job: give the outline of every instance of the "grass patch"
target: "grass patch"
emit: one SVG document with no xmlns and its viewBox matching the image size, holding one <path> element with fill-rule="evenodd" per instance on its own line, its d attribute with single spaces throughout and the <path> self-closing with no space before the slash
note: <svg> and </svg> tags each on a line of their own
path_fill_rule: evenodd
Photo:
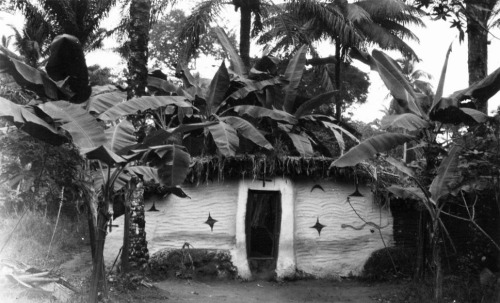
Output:
<svg viewBox="0 0 500 303">
<path fill-rule="evenodd" d="M 9 216 L 4 214 L 0 224 L 0 248 L 5 247 L 0 254 L 0 259 L 11 259 L 22 262 L 30 266 L 42 268 L 50 268 L 61 264 L 71 258 L 73 253 L 84 247 L 89 245 L 88 230 L 86 220 L 83 215 L 76 218 L 69 218 L 61 217 L 58 223 L 49 253 L 49 246 L 55 226 L 56 218 L 44 217 L 41 213 L 28 211 L 24 216 Z"/>
</svg>

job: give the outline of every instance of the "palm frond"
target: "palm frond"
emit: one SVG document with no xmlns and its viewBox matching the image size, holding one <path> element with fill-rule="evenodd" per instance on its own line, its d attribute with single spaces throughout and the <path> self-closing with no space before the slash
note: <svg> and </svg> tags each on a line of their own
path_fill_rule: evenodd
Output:
<svg viewBox="0 0 500 303">
<path fill-rule="evenodd" d="M 366 43 L 375 43 L 383 49 L 388 50 L 396 50 L 401 52 L 405 56 L 414 58 L 418 58 L 418 57 L 412 48 L 405 42 L 400 38 L 395 35 L 391 34 L 388 30 L 379 25 L 375 23 L 362 23 L 358 25 L 365 35 L 372 38 Z"/>
<path fill-rule="evenodd" d="M 195 7 L 190 16 L 188 16 L 182 28 L 177 36 L 178 43 L 184 44 L 183 61 L 188 61 L 190 57 L 194 55 L 196 50 L 199 48 L 202 35 L 206 34 L 210 28 L 210 23 L 213 22 L 218 15 L 221 9 L 222 2 L 217 0 L 209 0 L 201 3 Z"/>
<path fill-rule="evenodd" d="M 311 45 L 313 39 L 315 41 L 314 33 L 310 30 L 311 26 L 310 21 L 300 20 L 293 15 L 286 13 L 280 16 L 275 16 L 271 17 L 264 22 L 265 29 L 267 30 L 258 38 L 257 43 L 262 45 L 266 44 L 270 44 L 270 42 L 275 41 L 275 46 L 271 49 L 270 53 L 273 53 L 277 51 L 291 51 L 295 46 L 304 44 Z"/>
<path fill-rule="evenodd" d="M 364 39 L 356 29 L 352 21 L 345 17 L 340 7 L 333 3 L 327 4 L 311 0 L 302 0 L 298 1 L 292 1 L 288 6 L 289 11 L 293 14 L 295 14 L 301 18 L 308 20 L 312 20 L 312 24 L 314 28 L 321 30 L 323 34 L 340 41 L 345 45 L 356 45 Z"/>
<path fill-rule="evenodd" d="M 365 0 L 354 3 L 367 11 L 373 19 L 379 18 L 390 19 L 395 19 L 400 18 L 404 15 L 415 16 L 422 16 L 426 14 L 423 11 L 410 5 L 405 4 L 402 0 Z"/>
<path fill-rule="evenodd" d="M 372 18 L 368 12 L 361 6 L 357 5 L 353 3 L 347 3 L 346 8 L 346 13 L 345 17 L 352 22 L 369 21 L 371 21 Z"/>
<path fill-rule="evenodd" d="M 405 39 L 414 41 L 418 43 L 420 42 L 419 38 L 408 28 L 406 27 L 402 24 L 395 21 L 389 20 L 382 20 L 384 21 L 376 22 L 376 23 L 380 25 L 382 28 L 386 29 L 389 33 L 402 39 Z"/>
</svg>

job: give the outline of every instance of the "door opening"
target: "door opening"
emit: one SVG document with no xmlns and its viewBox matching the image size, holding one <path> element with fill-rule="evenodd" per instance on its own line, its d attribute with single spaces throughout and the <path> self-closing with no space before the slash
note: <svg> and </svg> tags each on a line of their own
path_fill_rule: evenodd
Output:
<svg viewBox="0 0 500 303">
<path fill-rule="evenodd" d="M 248 190 L 247 208 L 245 222 L 247 254 L 250 270 L 254 277 L 265 279 L 273 278 L 277 262 L 281 221 L 281 193 L 278 191 L 270 191 Z"/>
</svg>

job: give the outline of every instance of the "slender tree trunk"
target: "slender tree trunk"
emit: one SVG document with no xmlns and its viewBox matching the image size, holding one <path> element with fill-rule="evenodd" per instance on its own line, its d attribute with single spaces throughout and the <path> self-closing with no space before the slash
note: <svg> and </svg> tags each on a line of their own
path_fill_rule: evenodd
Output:
<svg viewBox="0 0 500 303">
<path fill-rule="evenodd" d="M 88 201 L 89 205 L 88 204 L 87 216 L 89 232 L 90 241 L 91 245 L 91 250 L 92 258 L 94 261 L 96 254 L 96 239 L 97 213 L 93 204 L 94 201 Z"/>
<path fill-rule="evenodd" d="M 151 0 L 132 0 L 130 6 L 130 22 L 129 26 L 130 52 L 130 56 L 128 62 L 128 70 L 129 74 L 128 79 L 128 92 L 127 97 L 129 99 L 135 96 L 141 96 L 145 94 L 145 89 L 147 85 L 147 76 L 148 72 L 147 68 L 148 54 L 148 47 L 150 23 Z"/>
<path fill-rule="evenodd" d="M 468 62 L 469 86 L 486 77 L 488 72 L 487 68 L 488 62 L 488 38 L 487 23 L 491 15 L 491 11 L 498 0 L 466 0 L 467 27 L 468 51 Z M 487 114 L 488 100 L 479 99 L 474 101 L 477 109 Z"/>
<path fill-rule="evenodd" d="M 424 265 L 425 263 L 424 258 L 425 236 L 427 232 L 424 221 L 426 217 L 424 212 L 422 209 L 419 213 L 418 229 L 417 240 L 417 248 L 416 263 L 416 267 L 414 277 L 414 279 L 418 281 L 422 279 L 424 275 Z"/>
<path fill-rule="evenodd" d="M 126 205 L 125 207 L 124 216 L 124 226 L 123 245 L 121 259 L 121 267 L 122 273 L 127 273 L 129 270 L 129 262 L 130 240 L 130 233 L 129 229 L 130 225 L 130 206 Z"/>
<path fill-rule="evenodd" d="M 441 240 L 440 227 L 437 218 L 433 223 L 434 238 L 433 239 L 433 261 L 435 268 L 435 288 L 434 295 L 436 303 L 441 303 L 443 300 L 443 274 L 441 258 Z"/>
<path fill-rule="evenodd" d="M 107 207 L 104 209 L 100 209 L 98 213 L 97 224 L 97 233 L 96 250 L 93 261 L 93 270 L 91 280 L 91 285 L 89 295 L 89 302 L 96 303 L 98 302 L 98 296 L 99 290 L 103 290 L 105 297 L 107 293 L 107 289 L 105 285 L 106 281 L 105 277 L 103 253 L 106 234 L 106 229 L 108 221 L 109 215 L 105 212 L 107 212 Z"/>
<path fill-rule="evenodd" d="M 341 48 L 340 43 L 337 38 L 335 42 L 335 57 L 336 61 L 335 68 L 335 78 L 334 85 L 335 85 L 334 89 L 340 92 L 341 86 L 340 76 L 341 72 Z M 336 97 L 335 102 L 336 109 L 335 110 L 335 118 L 336 118 L 339 123 L 341 119 L 342 109 L 342 99 L 338 97 Z"/>
<path fill-rule="evenodd" d="M 240 7 L 241 11 L 240 28 L 240 56 L 243 62 L 247 68 L 250 67 L 250 42 L 251 20 L 251 10 L 246 4 Z"/>
</svg>

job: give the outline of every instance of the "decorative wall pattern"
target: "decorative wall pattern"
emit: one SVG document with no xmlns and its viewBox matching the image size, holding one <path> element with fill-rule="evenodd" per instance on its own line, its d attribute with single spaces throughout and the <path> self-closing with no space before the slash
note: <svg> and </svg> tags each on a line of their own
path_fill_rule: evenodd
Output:
<svg viewBox="0 0 500 303">
<path fill-rule="evenodd" d="M 283 207 L 282 225 L 277 270 L 279 277 L 295 274 L 295 269 L 314 276 L 326 278 L 359 274 L 365 262 L 372 252 L 384 247 L 377 229 L 359 218 L 347 202 L 347 197 L 355 191 L 354 183 L 345 183 L 330 181 L 315 181 L 311 179 L 299 179 L 292 182 L 284 180 L 280 181 L 294 189 L 285 196 L 295 202 Z M 246 254 L 242 239 L 244 235 L 244 226 L 236 226 L 244 222 L 245 212 L 243 207 L 238 208 L 244 190 L 250 188 L 260 190 L 275 190 L 280 188 L 275 181 L 269 182 L 263 188 L 262 181 L 241 181 L 216 182 L 197 186 L 184 185 L 183 189 L 191 198 L 182 199 L 171 195 L 165 199 L 160 199 L 155 203 L 158 212 L 146 212 L 146 231 L 150 255 L 164 249 L 180 249 L 186 241 L 195 248 L 216 249 L 226 249 L 234 252 L 233 259 L 244 277 L 248 277 L 248 266 L 244 267 Z M 372 195 L 369 189 L 360 185 L 359 190 L 365 197 L 350 197 L 351 204 L 362 218 L 369 222 L 383 227 L 381 230 L 387 245 L 392 245 L 392 218 L 388 209 L 381 209 L 372 203 Z M 120 247 L 123 233 L 121 217 L 114 221 L 119 227 L 109 234 L 106 242 L 105 257 L 107 264 L 112 263 Z M 208 214 L 212 220 L 217 220 L 213 226 L 213 232 L 207 221 Z M 146 209 L 150 208 L 154 201 L 146 201 Z M 319 222 L 323 228 L 310 228 Z"/>
<path fill-rule="evenodd" d="M 346 276 L 350 274 L 359 274 L 366 260 L 373 251 L 384 247 L 378 231 L 372 232 L 373 227 L 364 223 L 356 214 L 345 199 L 355 191 L 354 183 L 347 183 L 328 181 L 297 180 L 294 182 L 296 191 L 295 212 L 295 242 L 297 269 L 309 274 L 320 277 L 331 277 Z M 365 197 L 350 197 L 351 203 L 361 217 L 378 225 L 385 226 L 382 230 L 386 244 L 390 245 L 392 237 L 392 220 L 389 210 L 381 209 L 372 203 L 372 195 L 369 188 L 360 186 L 359 190 Z M 319 223 L 327 226 L 322 228 L 320 234 L 313 226 L 319 216 Z M 324 190 L 310 190 L 318 183 Z M 353 226 L 361 229 L 350 228 L 345 225 Z"/>
<path fill-rule="evenodd" d="M 231 249 L 235 243 L 235 223 L 238 189 L 238 182 L 229 181 L 229 182 L 218 182 L 193 186 L 183 186 L 183 189 L 191 199 L 169 195 L 166 199 L 155 202 L 158 212 L 146 212 L 147 224 L 155 226 L 148 234 L 150 254 L 165 248 L 175 248 L 180 249 L 185 242 L 189 243 L 195 248 L 226 249 Z M 213 231 L 209 223 L 213 223 Z"/>
</svg>

